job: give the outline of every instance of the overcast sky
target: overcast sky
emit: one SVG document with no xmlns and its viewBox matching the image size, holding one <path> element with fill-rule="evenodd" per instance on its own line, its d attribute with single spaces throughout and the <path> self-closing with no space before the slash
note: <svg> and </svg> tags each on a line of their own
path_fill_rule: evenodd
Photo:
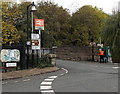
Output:
<svg viewBox="0 0 120 94">
<path fill-rule="evenodd" d="M 58 6 L 63 6 L 63 8 L 65 8 L 69 9 L 69 10 L 71 13 L 77 11 L 75 10 L 85 5 L 89 5 L 96 6 L 99 8 L 102 8 L 105 13 L 110 13 L 111 15 L 113 8 L 117 9 L 115 8 L 118 7 L 118 3 L 120 0 L 27 0 L 30 1 L 35 1 L 33 2 L 40 1 L 49 1 L 56 2 L 54 3 L 60 5 Z"/>
</svg>

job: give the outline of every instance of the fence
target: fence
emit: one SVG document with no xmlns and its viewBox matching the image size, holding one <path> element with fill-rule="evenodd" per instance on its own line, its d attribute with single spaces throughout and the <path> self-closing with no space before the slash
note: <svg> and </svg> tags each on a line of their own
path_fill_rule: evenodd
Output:
<svg viewBox="0 0 120 94">
<path fill-rule="evenodd" d="M 40 50 L 31 50 L 31 47 L 28 47 L 29 51 L 27 54 L 27 48 L 25 48 L 27 47 L 22 45 L 24 44 L 18 44 L 16 45 L 14 44 L 10 46 L 4 45 L 3 44 L 2 49 L 18 49 L 20 52 L 20 60 L 17 64 L 17 66 L 16 70 L 23 70 L 24 69 L 37 67 L 38 59 L 40 55 L 40 52 L 42 54 L 46 54 L 53 53 L 53 50 L 49 48 L 43 48 Z M 4 65 L 4 62 L 2 62 L 2 69 Z M 27 55 L 28 55 L 29 58 L 27 60 Z M 7 71 L 7 69 L 4 70 Z"/>
<path fill-rule="evenodd" d="M 98 52 L 99 47 L 94 47 L 93 51 L 94 50 L 92 53 L 92 47 L 58 47 L 57 49 L 53 49 L 55 54 L 58 56 L 56 57 L 60 59 L 71 60 L 81 60 L 86 61 L 90 60 L 88 61 L 92 60 L 92 56 L 94 55 L 94 58 L 96 62 L 99 58 L 99 50 Z"/>
</svg>

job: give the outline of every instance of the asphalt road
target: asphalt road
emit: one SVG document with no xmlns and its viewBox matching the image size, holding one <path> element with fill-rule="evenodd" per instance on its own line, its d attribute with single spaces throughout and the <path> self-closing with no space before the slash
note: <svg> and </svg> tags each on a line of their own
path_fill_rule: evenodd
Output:
<svg viewBox="0 0 120 94">
<path fill-rule="evenodd" d="M 48 92 L 52 92 L 48 94 L 55 94 L 55 92 L 118 92 L 118 68 L 116 64 L 115 65 L 111 64 L 101 64 L 97 62 L 89 62 L 81 61 L 79 62 L 71 61 L 57 60 L 57 66 L 63 69 L 60 70 L 55 72 L 42 74 L 41 75 L 26 77 L 18 79 L 8 80 L 2 82 L 3 92 L 43 92 L 41 93 Z"/>
</svg>

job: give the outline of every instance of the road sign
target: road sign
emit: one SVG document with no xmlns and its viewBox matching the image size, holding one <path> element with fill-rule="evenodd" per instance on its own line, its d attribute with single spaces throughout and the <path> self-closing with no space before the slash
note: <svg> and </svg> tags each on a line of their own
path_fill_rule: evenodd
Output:
<svg viewBox="0 0 120 94">
<path fill-rule="evenodd" d="M 6 63 L 6 67 L 17 67 L 17 63 Z"/>
<path fill-rule="evenodd" d="M 40 39 L 38 40 L 32 40 L 32 50 L 40 49 Z"/>
<path fill-rule="evenodd" d="M 102 47 L 103 47 L 103 44 L 97 44 L 97 46 Z"/>
<path fill-rule="evenodd" d="M 40 38 L 39 34 L 36 34 L 32 33 L 31 35 L 31 39 L 34 40 L 39 40 Z"/>
<path fill-rule="evenodd" d="M 35 30 L 44 30 L 44 20 L 42 19 L 35 19 Z"/>
<path fill-rule="evenodd" d="M 16 49 L 10 50 L 12 49 L 2 49 L 1 52 L 1 61 L 4 62 L 19 62 L 20 60 L 20 51 Z"/>
<path fill-rule="evenodd" d="M 30 43 L 32 42 L 28 41 L 25 43 L 29 46 L 32 44 Z"/>
</svg>

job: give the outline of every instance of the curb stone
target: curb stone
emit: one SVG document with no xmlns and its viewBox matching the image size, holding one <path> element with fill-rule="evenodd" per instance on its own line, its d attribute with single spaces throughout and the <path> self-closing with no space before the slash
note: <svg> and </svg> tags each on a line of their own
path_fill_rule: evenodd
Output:
<svg viewBox="0 0 120 94">
<path fill-rule="evenodd" d="M 51 72 L 55 72 L 61 69 L 57 67 L 49 67 L 49 68 L 45 68 L 45 69 L 39 69 L 39 72 L 36 73 L 32 73 L 28 75 L 28 74 L 27 75 L 22 75 L 22 76 L 14 76 L 13 77 L 9 74 L 10 72 L 8 73 L 8 76 L 7 73 L 0 73 L 5 76 L 2 79 L 3 82 L 5 80 L 19 79 L 19 78 L 23 78 L 23 77 L 36 76 L 36 75 L 45 74 L 45 73 L 51 73 Z M 55 68 L 52 71 L 51 68 Z M 31 70 L 34 70 L 34 69 L 31 69 Z M 41 71 L 41 70 L 44 70 L 44 71 Z M 21 73 L 22 71 L 20 71 Z M 13 72 L 14 74 L 15 72 Z M 45 70 L 45 69 L 47 69 Z M 46 71 L 46 70 L 48 70 Z M 24 71 L 24 70 L 23 70 Z M 27 71 L 27 70 L 26 70 Z M 28 70 L 29 71 L 29 70 Z M 19 71 L 18 72 L 19 72 Z M 18 74 L 18 73 L 17 74 Z M 5 77 L 6 76 L 6 77 Z"/>
</svg>

